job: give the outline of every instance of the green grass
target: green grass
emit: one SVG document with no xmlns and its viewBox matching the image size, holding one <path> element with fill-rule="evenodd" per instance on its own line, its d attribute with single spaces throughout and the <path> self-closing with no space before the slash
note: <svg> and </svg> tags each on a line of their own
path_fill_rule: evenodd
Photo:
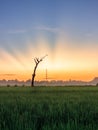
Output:
<svg viewBox="0 0 98 130">
<path fill-rule="evenodd" d="M 98 88 L 93 86 L 91 87 L 36 87 L 32 88 L 28 87 L 0 87 L 0 130 L 98 130 Z"/>
</svg>

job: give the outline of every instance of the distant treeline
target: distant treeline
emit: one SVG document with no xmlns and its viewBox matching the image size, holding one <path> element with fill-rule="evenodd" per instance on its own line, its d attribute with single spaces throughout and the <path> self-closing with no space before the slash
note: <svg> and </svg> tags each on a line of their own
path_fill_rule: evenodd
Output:
<svg viewBox="0 0 98 130">
<path fill-rule="evenodd" d="M 68 85 L 69 86 L 74 85 L 78 85 L 82 86 L 87 85 L 98 85 L 98 77 L 95 77 L 94 79 L 88 82 L 84 81 L 71 80 L 65 81 L 61 80 L 57 80 L 45 81 L 47 80 L 39 81 L 35 81 L 35 86 L 67 86 Z M 30 79 L 25 81 L 20 81 L 16 79 L 17 80 L 8 80 L 2 79 L 4 80 L 0 80 L 0 86 L 31 86 L 31 80 Z"/>
</svg>

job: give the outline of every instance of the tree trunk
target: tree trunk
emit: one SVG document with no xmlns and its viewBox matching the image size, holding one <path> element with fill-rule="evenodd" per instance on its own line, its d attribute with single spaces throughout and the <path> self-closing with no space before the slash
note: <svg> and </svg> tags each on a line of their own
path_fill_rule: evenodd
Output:
<svg viewBox="0 0 98 130">
<path fill-rule="evenodd" d="M 34 71 L 32 75 L 31 87 L 34 87 L 34 80 L 36 75 L 36 71 L 38 64 L 36 64 L 34 70 Z"/>
<path fill-rule="evenodd" d="M 35 75 L 33 73 L 32 76 L 31 86 L 34 87 L 34 81 Z"/>
</svg>

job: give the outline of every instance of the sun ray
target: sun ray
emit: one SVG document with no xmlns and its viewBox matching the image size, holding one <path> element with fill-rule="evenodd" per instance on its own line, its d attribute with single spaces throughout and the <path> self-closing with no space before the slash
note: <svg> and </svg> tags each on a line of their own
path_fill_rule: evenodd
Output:
<svg viewBox="0 0 98 130">
<path fill-rule="evenodd" d="M 14 77 L 8 77 L 7 75 L 7 79 L 11 78 L 15 79 L 16 78 L 22 80 L 20 79 L 26 80 L 31 78 L 31 76 L 34 66 L 34 58 L 37 57 L 41 58 L 43 55 L 48 54 L 48 56 L 39 66 L 37 72 L 36 80 L 42 80 L 45 76 L 45 70 L 47 67 L 50 77 L 52 77 L 56 80 L 67 80 L 71 78 L 74 79 L 88 80 L 89 79 L 93 76 L 91 75 L 98 75 L 98 70 L 97 68 L 98 64 L 97 60 L 96 60 L 98 56 L 98 52 L 97 51 L 98 47 L 97 44 L 94 50 L 91 45 L 90 47 L 88 43 L 85 47 L 86 48 L 76 48 L 71 46 L 72 44 L 70 40 L 67 39 L 69 38 L 59 36 L 56 40 L 56 45 L 54 49 L 50 46 L 50 42 L 46 37 L 42 36 L 39 37 L 37 37 L 36 43 L 30 42 L 28 42 L 26 48 L 24 48 L 25 50 L 20 52 L 20 51 L 13 48 L 14 53 L 12 54 L 3 49 L 0 49 L 0 53 L 1 57 L 0 62 L 1 63 L 0 70 L 1 74 L 5 74 L 7 73 L 12 74 L 16 74 L 12 76 Z M 4 78 L 4 76 L 0 77 L 0 78 Z"/>
</svg>

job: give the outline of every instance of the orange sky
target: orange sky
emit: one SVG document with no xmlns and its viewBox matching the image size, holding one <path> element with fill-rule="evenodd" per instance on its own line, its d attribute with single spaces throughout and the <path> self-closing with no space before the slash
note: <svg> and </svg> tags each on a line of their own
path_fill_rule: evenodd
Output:
<svg viewBox="0 0 98 130">
<path fill-rule="evenodd" d="M 0 79 L 12 79 L 25 80 L 30 79 L 32 74 L 35 63 L 34 62 L 34 57 L 42 57 L 46 54 L 48 54 L 48 57 L 47 57 L 39 64 L 36 77 L 36 80 L 45 80 L 46 68 L 48 72 L 48 78 L 52 80 L 67 80 L 71 79 L 80 80 L 90 80 L 95 77 L 98 76 L 98 63 L 97 59 L 98 55 L 97 48 L 98 50 L 97 44 L 96 47 L 92 47 L 92 44 L 86 44 L 86 46 L 78 46 L 78 50 L 77 47 L 71 46 L 71 42 L 70 40 L 66 40 L 66 38 L 61 38 L 61 37 L 57 39 L 56 43 L 56 47 L 52 51 L 48 43 L 48 42 L 49 41 L 44 38 L 39 38 L 38 42 L 35 47 L 31 45 L 33 44 L 31 43 L 27 43 L 27 48 L 26 48 L 24 53 L 14 49 L 15 50 L 14 53 L 16 55 L 13 55 L 2 49 L 0 51 L 1 56 L 0 63 Z"/>
</svg>

